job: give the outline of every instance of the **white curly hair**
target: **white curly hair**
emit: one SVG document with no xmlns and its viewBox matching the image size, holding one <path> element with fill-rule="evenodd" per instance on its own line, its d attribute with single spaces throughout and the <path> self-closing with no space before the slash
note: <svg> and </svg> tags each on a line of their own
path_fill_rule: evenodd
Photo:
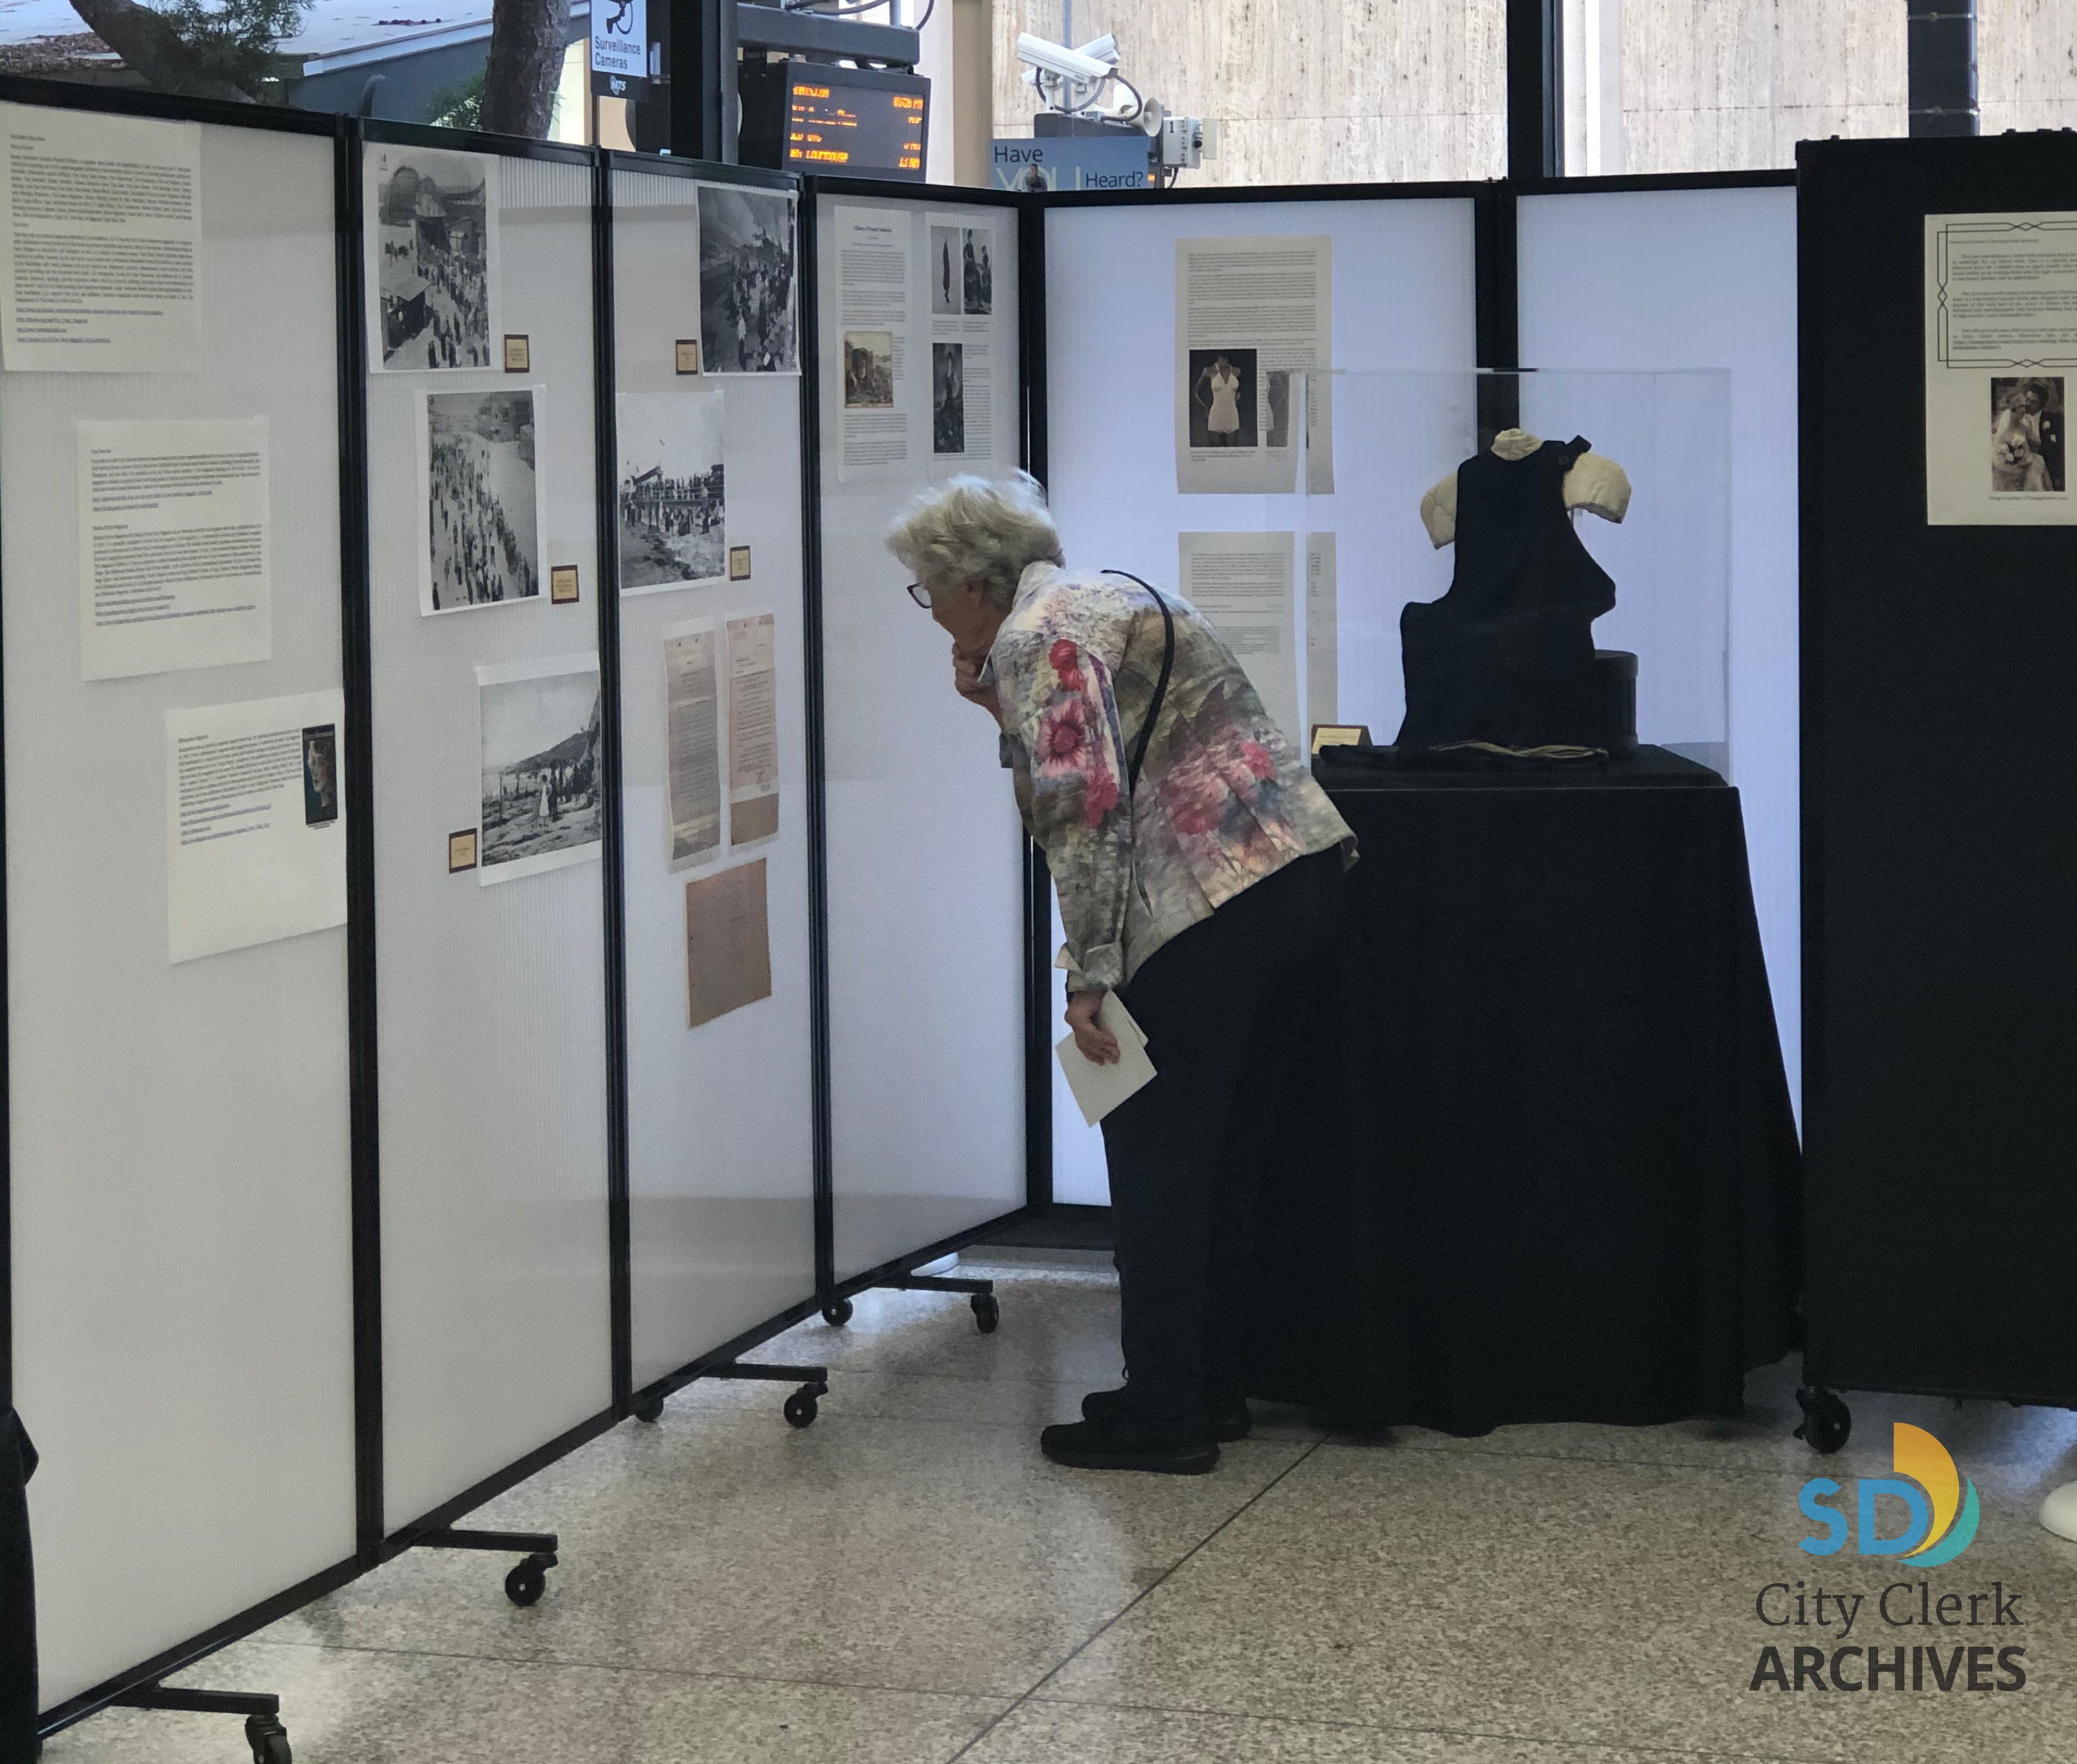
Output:
<svg viewBox="0 0 2077 1764">
<path fill-rule="evenodd" d="M 1064 563 L 1060 535 L 1046 506 L 1043 489 L 1029 475 L 1020 471 L 1009 478 L 995 481 L 964 474 L 922 493 L 893 525 L 886 538 L 889 547 L 926 589 L 945 592 L 969 582 L 979 582 L 989 604 L 1005 610 L 1011 605 L 1022 572 L 1034 562 Z"/>
</svg>

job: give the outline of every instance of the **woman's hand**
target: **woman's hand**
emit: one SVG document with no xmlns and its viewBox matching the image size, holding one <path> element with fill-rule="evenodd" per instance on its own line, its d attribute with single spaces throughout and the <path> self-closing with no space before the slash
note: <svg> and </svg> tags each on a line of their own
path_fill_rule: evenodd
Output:
<svg viewBox="0 0 2077 1764">
<path fill-rule="evenodd" d="M 973 655 L 962 651 L 955 641 L 953 647 L 955 689 L 961 697 L 984 709 L 1000 723 L 1000 709 L 996 687 L 992 684 L 984 684 L 979 676 L 986 659 L 985 655 Z"/>
<path fill-rule="evenodd" d="M 1064 1017 L 1073 1035 L 1078 1051 L 1092 1062 L 1103 1066 L 1116 1063 L 1121 1056 L 1117 1038 L 1096 1022 L 1105 992 L 1101 990 L 1071 995 Z"/>
</svg>

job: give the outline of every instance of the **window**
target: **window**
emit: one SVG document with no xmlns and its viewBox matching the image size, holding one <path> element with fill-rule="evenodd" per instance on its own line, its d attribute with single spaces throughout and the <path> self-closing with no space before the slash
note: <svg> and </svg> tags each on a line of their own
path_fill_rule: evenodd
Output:
<svg viewBox="0 0 2077 1764">
<path fill-rule="evenodd" d="M 1204 167 L 1184 177 L 1188 185 L 1481 179 L 1504 175 L 1505 155 L 1505 0 L 994 0 L 995 134 L 1030 135 L 1038 100 L 1014 54 L 1019 32 L 1082 43 L 1112 32 L 1120 45 L 1122 74 L 1172 114 L 1199 116 L 1212 125 Z"/>
<path fill-rule="evenodd" d="M 2077 127 L 2077 6 L 2069 0 L 1979 0 L 1978 33 L 1979 98 L 1981 133 Z"/>
<path fill-rule="evenodd" d="M 1792 167 L 1796 141 L 1827 137 L 1902 135 L 1908 133 L 1905 0 L 1564 0 L 1566 172 L 1576 176 Z M 1984 0 L 2045 16 L 2068 0 Z"/>
</svg>

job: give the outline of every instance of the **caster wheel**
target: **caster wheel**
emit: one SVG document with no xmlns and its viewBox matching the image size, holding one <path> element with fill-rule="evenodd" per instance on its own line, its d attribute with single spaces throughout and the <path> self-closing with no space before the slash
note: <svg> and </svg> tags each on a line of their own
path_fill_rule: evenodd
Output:
<svg viewBox="0 0 2077 1764">
<path fill-rule="evenodd" d="M 805 1429 L 813 1425 L 818 1415 L 818 1392 L 812 1387 L 804 1386 L 787 1398 L 783 1407 L 784 1417 L 789 1425 L 797 1429 Z"/>
<path fill-rule="evenodd" d="M 993 1293 L 978 1293 L 972 1296 L 970 1304 L 976 1317 L 979 1332 L 985 1335 L 995 1333 L 1000 1325 L 1000 1303 Z"/>
<path fill-rule="evenodd" d="M 1821 1387 L 1800 1388 L 1796 1395 L 1804 1415 L 1803 1424 L 1795 1429 L 1795 1437 L 1800 1437 L 1816 1451 L 1825 1455 L 1838 1452 L 1847 1442 L 1851 1432 L 1851 1413 L 1846 1404 L 1835 1393 Z"/>
<path fill-rule="evenodd" d="M 664 1402 L 660 1400 L 651 1403 L 638 1406 L 634 1412 L 636 1420 L 648 1424 L 655 1424 L 660 1421 L 664 1412 Z"/>
<path fill-rule="evenodd" d="M 292 1764 L 292 1754 L 289 1737 L 283 1725 L 274 1717 L 256 1715 L 248 1717 L 246 1724 L 246 1734 L 256 1764 Z"/>
<path fill-rule="evenodd" d="M 537 1554 L 527 1557 L 510 1571 L 505 1581 L 505 1592 L 513 1604 L 523 1608 L 538 1603 L 546 1591 L 546 1571 L 556 1564 L 553 1555 Z"/>
<path fill-rule="evenodd" d="M 848 1324 L 854 1314 L 854 1306 L 849 1299 L 839 1299 L 823 1308 L 822 1314 L 826 1324 L 832 1327 L 843 1327 Z"/>
</svg>

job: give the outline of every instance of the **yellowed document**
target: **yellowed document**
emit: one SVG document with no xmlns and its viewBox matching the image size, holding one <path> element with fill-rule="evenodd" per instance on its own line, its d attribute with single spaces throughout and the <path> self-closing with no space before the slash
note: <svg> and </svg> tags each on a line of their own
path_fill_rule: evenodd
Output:
<svg viewBox="0 0 2077 1764">
<path fill-rule="evenodd" d="M 772 996 L 765 859 L 760 859 L 689 882 L 685 889 L 689 1027 L 697 1027 L 743 1006 Z"/>
<path fill-rule="evenodd" d="M 777 706 L 775 620 L 771 612 L 728 619 L 726 630 L 728 647 L 730 844 L 737 847 L 775 836 L 778 831 L 780 781 L 776 720 Z"/>
</svg>

